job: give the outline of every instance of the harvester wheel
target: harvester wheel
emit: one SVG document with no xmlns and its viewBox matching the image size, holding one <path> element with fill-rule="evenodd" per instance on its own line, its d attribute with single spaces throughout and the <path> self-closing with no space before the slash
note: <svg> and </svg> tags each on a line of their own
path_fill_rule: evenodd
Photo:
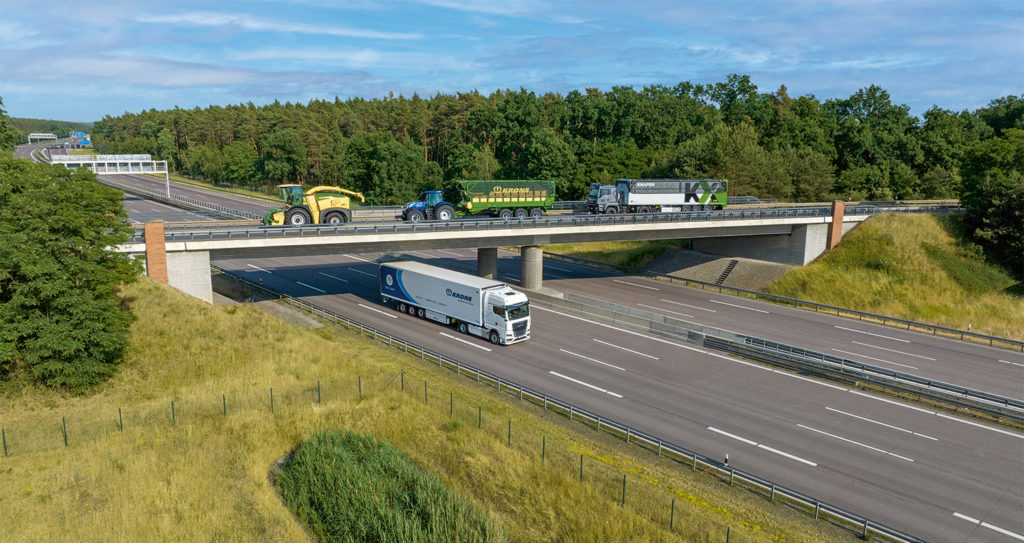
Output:
<svg viewBox="0 0 1024 543">
<path fill-rule="evenodd" d="M 511 219 L 513 216 L 513 210 L 506 208 L 501 208 L 498 213 L 498 217 L 502 219 Z"/>
<path fill-rule="evenodd" d="M 529 216 L 527 210 L 523 208 L 517 208 L 514 212 L 514 214 L 515 218 L 520 219 L 524 219 L 528 217 Z"/>
<path fill-rule="evenodd" d="M 325 223 L 334 225 L 343 224 L 347 222 L 344 214 L 340 212 L 329 212 L 325 217 Z"/>
<path fill-rule="evenodd" d="M 288 211 L 286 218 L 286 223 L 295 226 L 302 226 L 310 223 L 311 220 L 307 212 L 303 209 L 293 209 Z"/>
<path fill-rule="evenodd" d="M 454 216 L 454 210 L 451 206 L 447 205 L 442 205 L 437 207 L 435 211 L 435 217 L 439 220 L 443 221 L 447 221 L 451 220 Z"/>
<path fill-rule="evenodd" d="M 541 208 L 532 208 L 530 211 L 530 216 L 534 218 L 544 217 L 544 210 Z"/>
</svg>

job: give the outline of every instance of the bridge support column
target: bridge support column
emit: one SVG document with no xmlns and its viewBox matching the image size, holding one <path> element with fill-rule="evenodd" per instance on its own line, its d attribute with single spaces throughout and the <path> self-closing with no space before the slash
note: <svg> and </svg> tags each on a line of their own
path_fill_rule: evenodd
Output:
<svg viewBox="0 0 1024 543">
<path fill-rule="evenodd" d="M 537 246 L 523 246 L 521 249 L 521 257 L 520 286 L 526 289 L 535 290 L 541 288 L 543 276 L 543 251 L 541 247 Z"/>
<path fill-rule="evenodd" d="M 843 221 L 844 213 L 844 201 L 837 200 L 832 202 L 832 221 L 829 225 L 826 249 L 833 249 L 840 241 L 844 233 Z"/>
<path fill-rule="evenodd" d="M 493 279 L 497 277 L 497 248 L 477 248 L 477 275 L 484 278 Z"/>
<path fill-rule="evenodd" d="M 212 304 L 212 284 L 210 272 L 209 251 L 167 253 L 165 242 L 164 223 L 159 220 L 145 224 L 146 256 L 146 269 L 148 275 L 159 282 L 169 285 L 192 296 Z"/>
<path fill-rule="evenodd" d="M 168 284 L 167 260 L 166 258 L 164 224 L 162 221 L 153 221 L 145 224 L 144 229 L 146 252 L 146 266 L 147 274 L 154 279 L 164 284 Z"/>
<path fill-rule="evenodd" d="M 740 257 L 799 266 L 806 265 L 825 251 L 827 242 L 829 225 L 822 223 L 817 224 L 793 225 L 791 234 L 751 236 L 739 236 L 716 238 L 693 238 L 693 250 L 724 256 Z M 843 222 L 839 221 L 840 236 L 841 238 Z"/>
</svg>

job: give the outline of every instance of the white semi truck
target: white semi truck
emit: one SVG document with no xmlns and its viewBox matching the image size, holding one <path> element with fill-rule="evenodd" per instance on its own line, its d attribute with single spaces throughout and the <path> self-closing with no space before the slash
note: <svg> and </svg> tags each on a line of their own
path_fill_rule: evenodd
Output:
<svg viewBox="0 0 1024 543">
<path fill-rule="evenodd" d="M 526 340 L 530 337 L 529 301 L 526 295 L 501 282 L 433 266 L 415 261 L 398 260 L 379 264 L 380 292 L 384 303 L 396 302 L 397 309 L 410 315 L 454 326 L 460 332 L 486 338 L 492 343 L 506 345 Z"/>
<path fill-rule="evenodd" d="M 682 212 L 700 210 L 722 209 L 726 206 L 728 182 L 722 179 L 617 179 L 615 185 L 591 185 L 588 197 L 588 209 L 590 213 L 614 214 L 619 213 Z"/>
</svg>

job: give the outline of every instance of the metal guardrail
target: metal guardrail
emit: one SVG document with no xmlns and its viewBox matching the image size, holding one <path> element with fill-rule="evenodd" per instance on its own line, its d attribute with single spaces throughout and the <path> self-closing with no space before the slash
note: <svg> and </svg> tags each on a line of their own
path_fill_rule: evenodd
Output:
<svg viewBox="0 0 1024 543">
<path fill-rule="evenodd" d="M 605 215 L 573 215 L 538 217 L 519 219 L 463 219 L 447 221 L 396 222 L 366 224 L 354 224 L 269 227 L 254 229 L 236 228 L 220 230 L 184 231 L 166 231 L 166 241 L 187 241 L 241 239 L 262 239 L 321 236 L 483 230 L 589 226 L 594 225 L 620 225 L 706 222 L 711 223 L 735 220 L 746 220 L 831 217 L 831 209 L 826 207 L 811 208 L 755 209 L 639 214 Z M 881 212 L 877 206 L 858 207 L 848 208 L 847 215 L 868 215 Z M 914 213 L 919 212 L 934 212 L 936 208 L 900 208 L 898 212 Z M 131 242 L 141 242 L 142 238 L 132 238 Z"/>
<path fill-rule="evenodd" d="M 901 328 L 911 331 L 924 331 L 963 341 L 985 344 L 994 347 L 1024 352 L 1024 341 L 984 334 L 863 311 L 777 295 L 758 291 L 726 286 L 694 279 L 683 278 L 655 272 L 642 271 L 635 274 L 671 283 L 699 287 L 703 290 L 713 290 L 717 292 L 751 296 L 755 299 L 795 306 L 812 308 L 816 311 L 826 311 L 844 317 L 857 316 L 858 320 L 867 320 L 889 326 L 897 325 Z M 631 273 L 631 271 L 611 264 L 554 253 L 544 252 L 545 258 L 588 267 L 621 273 Z"/>
<path fill-rule="evenodd" d="M 283 292 L 238 277 L 217 266 L 210 267 L 217 272 L 222 273 L 252 289 L 268 293 L 282 301 L 329 321 L 357 330 L 379 342 L 414 355 L 426 362 L 436 362 L 438 366 L 474 379 L 479 383 L 494 387 L 499 391 L 529 402 L 544 409 L 566 417 L 571 421 L 578 420 L 600 432 L 605 432 L 647 451 L 672 460 L 696 470 L 700 469 L 735 484 L 740 484 L 772 501 L 784 502 L 793 509 L 858 533 L 864 538 L 873 536 L 906 543 L 925 543 L 925 540 L 873 521 L 865 517 L 750 473 L 727 466 L 704 455 L 569 403 L 449 357 L 429 350 L 396 336 L 365 325 L 353 319 L 293 297 Z"/>
</svg>

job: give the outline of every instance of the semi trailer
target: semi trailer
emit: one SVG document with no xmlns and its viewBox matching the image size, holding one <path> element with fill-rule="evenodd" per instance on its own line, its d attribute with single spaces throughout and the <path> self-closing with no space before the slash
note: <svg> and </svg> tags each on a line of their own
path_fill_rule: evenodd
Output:
<svg viewBox="0 0 1024 543">
<path fill-rule="evenodd" d="M 485 338 L 494 344 L 506 345 L 530 339 L 531 320 L 527 296 L 502 282 L 433 266 L 417 261 L 397 260 L 379 264 L 380 293 L 384 304 L 394 303 L 398 311 L 451 326 L 464 334 L 470 334 Z"/>
<path fill-rule="evenodd" d="M 722 209 L 726 206 L 728 181 L 723 179 L 617 179 L 615 185 L 604 185 L 592 184 L 588 196 L 588 210 L 592 213 L 616 214 L 620 213 L 679 212 L 698 210 Z"/>
<path fill-rule="evenodd" d="M 415 222 L 421 220 L 449 220 L 458 215 L 483 215 L 507 219 L 543 216 L 555 200 L 555 182 L 548 180 L 459 180 L 461 202 L 456 205 L 445 200 L 442 191 L 436 190 L 426 191 L 421 194 L 419 200 L 405 205 L 399 218 L 403 220 Z"/>
</svg>

